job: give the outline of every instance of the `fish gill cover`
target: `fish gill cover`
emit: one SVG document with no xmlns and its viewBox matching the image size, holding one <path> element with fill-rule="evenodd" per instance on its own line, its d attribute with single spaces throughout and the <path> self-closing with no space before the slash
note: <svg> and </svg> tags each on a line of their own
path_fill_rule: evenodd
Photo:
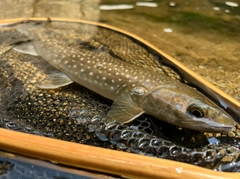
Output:
<svg viewBox="0 0 240 179">
<path fill-rule="evenodd" d="M 0 58 L 0 104 L 1 108 L 0 119 L 0 127 L 22 132 L 95 146 L 140 154 L 189 163 L 215 170 L 236 172 L 240 171 L 239 143 L 240 129 L 238 124 L 231 132 L 223 134 L 212 134 L 199 132 L 177 127 L 158 120 L 148 115 L 143 114 L 130 124 L 123 124 L 110 120 L 106 117 L 106 113 L 111 105 L 110 101 L 76 83 L 56 89 L 39 89 L 38 85 L 46 76 L 50 72 L 56 70 L 41 57 L 20 53 L 13 49 L 14 45 L 22 41 L 29 41 L 24 36 L 16 30 L 17 25 L 10 27 L 2 28 L 0 32 L 1 53 Z M 176 80 L 181 80 L 181 77 L 172 69 L 161 63 L 161 57 L 136 40 L 114 31 L 100 27 L 94 30 L 94 33 L 87 28 L 85 24 L 73 24 L 65 22 L 52 23 L 49 24 L 50 32 L 55 39 L 61 39 L 68 43 L 73 43 L 80 46 L 85 49 L 94 51 L 103 50 L 121 60 L 149 70 L 154 70 L 171 77 Z M 69 25 L 78 25 L 78 30 L 64 28 Z M 213 139 L 219 141 L 212 144 L 208 143 Z"/>
</svg>

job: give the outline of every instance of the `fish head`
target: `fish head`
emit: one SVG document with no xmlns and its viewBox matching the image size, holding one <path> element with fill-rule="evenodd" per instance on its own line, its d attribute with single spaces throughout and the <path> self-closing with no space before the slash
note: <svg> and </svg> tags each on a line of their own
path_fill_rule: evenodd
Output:
<svg viewBox="0 0 240 179">
<path fill-rule="evenodd" d="M 153 91 L 146 96 L 143 101 L 143 108 L 146 113 L 151 115 L 159 119 L 178 126 L 194 130 L 205 132 L 227 132 L 231 130 L 235 126 L 235 122 L 230 115 L 217 105 L 208 98 L 196 90 L 189 87 L 188 90 L 184 90 L 177 88 L 160 88 Z"/>
</svg>

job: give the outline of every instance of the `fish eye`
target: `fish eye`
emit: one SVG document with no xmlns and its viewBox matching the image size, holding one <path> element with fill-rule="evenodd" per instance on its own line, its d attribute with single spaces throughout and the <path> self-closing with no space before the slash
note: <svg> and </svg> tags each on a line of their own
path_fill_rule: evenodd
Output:
<svg viewBox="0 0 240 179">
<path fill-rule="evenodd" d="M 190 114 L 198 118 L 200 118 L 204 117 L 204 111 L 198 106 L 194 105 L 190 105 L 187 110 Z"/>
</svg>

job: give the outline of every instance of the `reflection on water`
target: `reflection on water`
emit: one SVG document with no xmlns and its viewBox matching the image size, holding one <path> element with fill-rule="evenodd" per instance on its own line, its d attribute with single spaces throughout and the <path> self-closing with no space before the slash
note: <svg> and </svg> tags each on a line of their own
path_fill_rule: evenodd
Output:
<svg viewBox="0 0 240 179">
<path fill-rule="evenodd" d="M 174 31 L 170 28 L 164 28 L 163 31 L 169 33 L 173 32 Z"/>
<path fill-rule="evenodd" d="M 118 4 L 116 5 L 100 5 L 99 8 L 101 10 L 119 10 L 130 9 L 134 8 L 134 5 L 126 4 Z"/>
<path fill-rule="evenodd" d="M 136 6 L 141 6 L 152 7 L 156 7 L 159 5 L 157 3 L 153 2 L 136 2 Z"/>
<path fill-rule="evenodd" d="M 232 7 L 238 7 L 238 4 L 234 2 L 226 1 L 225 4 Z"/>
</svg>

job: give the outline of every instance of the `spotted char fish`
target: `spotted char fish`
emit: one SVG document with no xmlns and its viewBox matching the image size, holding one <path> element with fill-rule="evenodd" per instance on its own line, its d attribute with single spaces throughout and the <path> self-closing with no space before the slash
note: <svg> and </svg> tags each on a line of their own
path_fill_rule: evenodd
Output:
<svg viewBox="0 0 240 179">
<path fill-rule="evenodd" d="M 151 115 L 158 119 L 162 120 L 175 125 L 195 130 L 210 132 L 223 132 L 230 131 L 235 124 L 232 117 L 201 93 L 189 86 L 162 74 L 154 71 L 135 66 L 117 58 L 103 48 L 92 49 L 79 45 L 73 44 L 69 44 L 65 41 L 58 38 L 52 38 L 51 33 L 45 26 L 40 26 L 29 23 L 18 26 L 18 31 L 27 36 L 31 41 L 17 45 L 14 49 L 20 52 L 32 55 L 40 56 L 59 71 L 49 74 L 45 80 L 39 86 L 40 88 L 47 89 L 57 88 L 75 82 L 105 97 L 114 101 L 107 115 L 111 118 L 122 123 L 128 123 L 144 113 Z"/>
</svg>

